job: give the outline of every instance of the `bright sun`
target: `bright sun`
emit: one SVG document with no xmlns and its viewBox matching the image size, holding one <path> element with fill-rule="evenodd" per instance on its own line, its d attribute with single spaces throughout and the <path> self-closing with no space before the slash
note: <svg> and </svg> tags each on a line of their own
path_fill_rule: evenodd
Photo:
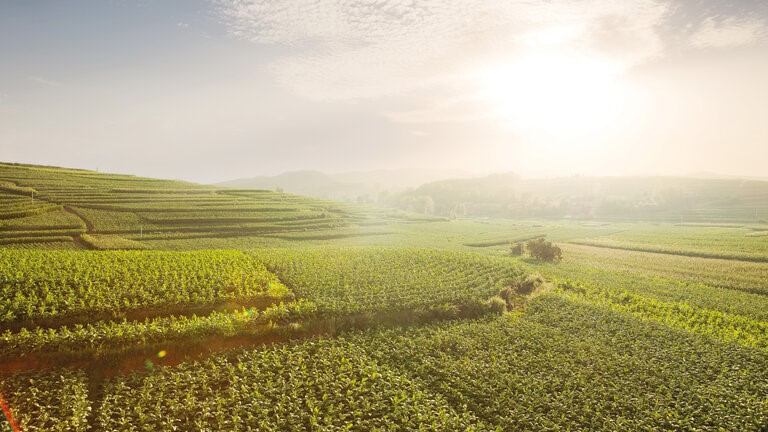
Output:
<svg viewBox="0 0 768 432">
<path fill-rule="evenodd" d="M 539 135 L 543 133 L 553 138 L 584 137 L 610 126 L 622 108 L 627 89 L 616 66 L 606 61 L 575 54 L 552 52 L 526 55 L 514 61 L 482 70 L 476 77 L 480 92 L 479 97 L 492 105 L 492 116 L 499 118 L 507 127 Z"/>
</svg>

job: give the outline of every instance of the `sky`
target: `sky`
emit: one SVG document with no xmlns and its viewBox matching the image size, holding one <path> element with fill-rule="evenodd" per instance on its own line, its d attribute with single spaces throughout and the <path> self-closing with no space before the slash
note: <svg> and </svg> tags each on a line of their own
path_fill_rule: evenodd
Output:
<svg viewBox="0 0 768 432">
<path fill-rule="evenodd" d="M 0 161 L 54 165 L 207 183 L 307 169 L 333 173 L 365 170 L 411 168 L 456 170 L 478 174 L 513 171 L 525 177 L 579 175 L 682 175 L 701 172 L 768 177 L 768 2 L 761 0 L 373 0 L 157 0 L 32 1 L 0 0 Z"/>
</svg>

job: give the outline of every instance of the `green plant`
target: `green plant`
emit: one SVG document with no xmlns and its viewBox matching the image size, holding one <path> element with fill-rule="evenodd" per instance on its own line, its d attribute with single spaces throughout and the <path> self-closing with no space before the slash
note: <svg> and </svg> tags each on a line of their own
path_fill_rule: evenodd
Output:
<svg viewBox="0 0 768 432">
<path fill-rule="evenodd" d="M 507 310 L 507 301 L 501 297 L 497 295 L 492 297 L 486 301 L 490 312 L 494 314 L 500 315 L 504 314 Z"/>
<path fill-rule="evenodd" d="M 542 237 L 528 241 L 526 246 L 531 256 L 537 259 L 550 262 L 562 260 L 562 252 L 559 247 L 546 240 Z"/>
<path fill-rule="evenodd" d="M 511 256 L 519 256 L 523 255 L 524 251 L 524 244 L 519 242 L 510 242 L 509 252 Z"/>
</svg>

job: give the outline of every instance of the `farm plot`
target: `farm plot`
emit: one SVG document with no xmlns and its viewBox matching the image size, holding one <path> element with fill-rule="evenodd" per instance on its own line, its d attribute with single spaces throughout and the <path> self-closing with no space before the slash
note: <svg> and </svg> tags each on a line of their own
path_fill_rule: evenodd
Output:
<svg viewBox="0 0 768 432">
<path fill-rule="evenodd" d="M 371 357 L 423 384 L 428 391 L 443 397 L 454 407 L 463 407 L 482 420 L 503 430 L 700 430 L 717 429 L 751 431 L 763 430 L 768 411 L 765 401 L 768 396 L 768 355 L 764 352 L 716 342 L 709 338 L 672 330 L 661 324 L 648 322 L 592 305 L 573 302 L 551 293 L 533 300 L 524 314 L 480 321 L 450 323 L 414 329 L 375 330 L 349 337 L 352 342 L 365 348 Z"/>
<path fill-rule="evenodd" d="M 156 252 L 152 251 L 139 252 L 121 251 L 96 253 L 63 251 L 4 250 L 0 255 L 0 324 L 47 322 L 79 322 L 122 317 L 133 311 L 152 309 L 161 314 L 179 313 L 193 306 L 228 301 L 278 300 L 292 297 L 291 292 L 260 263 L 243 253 L 235 251 L 215 251 L 188 253 Z"/>
<path fill-rule="evenodd" d="M 298 296 L 315 302 L 322 311 L 333 313 L 351 313 L 371 311 L 406 310 L 429 305 L 470 303 L 479 299 L 487 298 L 522 275 L 521 269 L 508 260 L 471 253 L 425 249 L 401 248 L 307 248 L 303 249 L 277 249 L 254 251 L 254 255 L 291 287 Z"/>
</svg>

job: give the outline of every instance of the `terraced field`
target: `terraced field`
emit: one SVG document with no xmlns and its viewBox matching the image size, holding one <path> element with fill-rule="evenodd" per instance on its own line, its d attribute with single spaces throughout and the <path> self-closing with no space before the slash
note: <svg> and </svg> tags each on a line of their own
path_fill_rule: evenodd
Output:
<svg viewBox="0 0 768 432">
<path fill-rule="evenodd" d="M 178 181 L 150 179 L 124 175 L 115 175 L 81 170 L 0 163 L 0 245 L 15 245 L 29 243 L 73 243 L 78 247 L 88 249 L 130 249 L 155 248 L 152 242 L 206 238 L 222 239 L 255 237 L 268 238 L 297 232 L 317 235 L 337 229 L 420 219 L 416 216 L 324 201 L 264 190 L 242 190 L 211 187 Z"/>
</svg>

